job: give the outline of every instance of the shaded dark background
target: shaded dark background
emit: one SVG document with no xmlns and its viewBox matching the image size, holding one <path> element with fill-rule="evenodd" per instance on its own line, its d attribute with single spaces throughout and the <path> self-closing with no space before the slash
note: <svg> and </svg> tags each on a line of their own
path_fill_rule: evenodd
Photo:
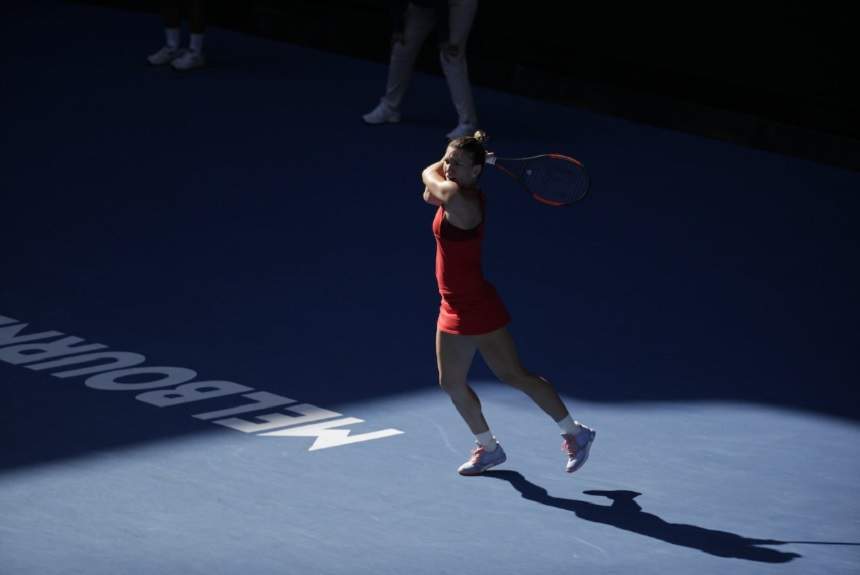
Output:
<svg viewBox="0 0 860 575">
<path fill-rule="evenodd" d="M 595 5 L 591 3 L 504 3 L 481 2 L 468 47 L 471 77 L 476 84 L 532 97 L 568 103 L 646 123 L 860 170 L 860 93 L 854 80 L 858 62 L 846 12 L 824 11 L 809 4 L 742 8 L 721 4 L 679 7 Z M 290 1 L 248 0 L 243 2 L 209 1 L 209 20 L 213 25 L 379 62 L 387 61 L 389 25 L 385 2 L 353 0 Z M 157 13 L 158 0 L 95 0 L 88 3 Z M 423 71 L 440 75 L 436 51 L 428 41 L 417 66 Z"/>
</svg>

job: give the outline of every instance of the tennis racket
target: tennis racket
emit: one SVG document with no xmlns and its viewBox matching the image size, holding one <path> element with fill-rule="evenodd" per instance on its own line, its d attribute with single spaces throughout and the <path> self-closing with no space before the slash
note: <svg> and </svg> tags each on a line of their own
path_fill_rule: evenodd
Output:
<svg viewBox="0 0 860 575">
<path fill-rule="evenodd" d="M 577 159 L 557 153 L 551 153 L 519 158 L 505 158 L 497 157 L 492 153 L 487 153 L 485 162 L 511 177 L 529 192 L 534 199 L 544 204 L 557 207 L 570 205 L 580 201 L 588 195 L 590 188 L 590 178 L 583 164 Z"/>
</svg>

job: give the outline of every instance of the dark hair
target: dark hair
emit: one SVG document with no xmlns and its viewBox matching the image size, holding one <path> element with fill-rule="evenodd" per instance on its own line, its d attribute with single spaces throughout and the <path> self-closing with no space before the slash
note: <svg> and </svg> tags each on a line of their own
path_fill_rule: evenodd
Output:
<svg viewBox="0 0 860 575">
<path fill-rule="evenodd" d="M 479 130 L 472 136 L 468 136 L 457 138 L 451 141 L 448 146 L 458 150 L 462 150 L 469 155 L 473 163 L 477 165 L 483 166 L 485 162 L 486 152 L 484 145 L 488 138 L 485 132 Z"/>
</svg>

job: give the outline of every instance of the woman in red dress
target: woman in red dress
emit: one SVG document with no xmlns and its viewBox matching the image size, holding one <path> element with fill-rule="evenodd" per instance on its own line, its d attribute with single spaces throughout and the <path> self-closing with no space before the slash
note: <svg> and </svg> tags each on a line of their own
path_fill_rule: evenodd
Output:
<svg viewBox="0 0 860 575">
<path fill-rule="evenodd" d="M 547 380 L 524 369 L 520 363 L 515 345 L 507 327 L 510 317 L 495 289 L 483 276 L 481 269 L 481 244 L 484 233 L 484 195 L 477 185 L 487 153 L 483 146 L 483 132 L 478 132 L 475 137 L 458 138 L 450 142 L 442 159 L 428 166 L 422 173 L 424 201 L 438 207 L 432 226 L 436 242 L 436 277 L 442 300 L 437 324 L 436 349 L 440 386 L 449 396 L 475 437 L 477 445 L 468 461 L 457 470 L 462 475 L 476 475 L 506 460 L 506 454 L 493 436 L 483 415 L 479 399 L 467 382 L 467 375 L 476 351 L 480 352 L 488 366 L 500 380 L 524 392 L 560 426 L 563 439 L 562 449 L 568 454 L 567 472 L 576 471 L 585 463 L 595 436 L 593 430 L 573 420 L 557 392 Z"/>
</svg>

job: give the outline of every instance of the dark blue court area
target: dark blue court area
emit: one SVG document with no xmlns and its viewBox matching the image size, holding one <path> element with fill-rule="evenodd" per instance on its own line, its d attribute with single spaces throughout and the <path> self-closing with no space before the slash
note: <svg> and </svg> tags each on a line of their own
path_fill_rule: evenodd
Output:
<svg viewBox="0 0 860 575">
<path fill-rule="evenodd" d="M 565 475 L 558 428 L 525 395 L 498 382 L 479 359 L 470 373 L 492 429 L 507 452 L 508 462 L 478 478 L 457 475 L 474 439 L 436 380 L 434 333 L 439 301 L 434 276 L 433 208 L 421 201 L 420 170 L 442 156 L 454 116 L 443 76 L 416 73 L 400 125 L 366 126 L 360 116 L 376 105 L 387 66 L 213 27 L 207 35 L 208 68 L 187 74 L 145 66 L 162 39 L 158 15 L 66 3 L 38 2 L 16 9 L 4 22 L 2 169 L 0 175 L 0 561 L 2 575 L 232 574 L 803 574 L 851 575 L 860 572 L 860 413 L 858 406 L 858 229 L 860 173 L 475 86 L 481 120 L 498 155 L 519 156 L 555 151 L 579 157 L 590 170 L 594 193 L 581 204 L 559 209 L 537 204 L 504 175 L 488 170 L 481 181 L 488 198 L 484 269 L 513 315 L 510 327 L 526 367 L 551 379 L 575 417 L 598 431 L 587 466 Z"/>
</svg>

